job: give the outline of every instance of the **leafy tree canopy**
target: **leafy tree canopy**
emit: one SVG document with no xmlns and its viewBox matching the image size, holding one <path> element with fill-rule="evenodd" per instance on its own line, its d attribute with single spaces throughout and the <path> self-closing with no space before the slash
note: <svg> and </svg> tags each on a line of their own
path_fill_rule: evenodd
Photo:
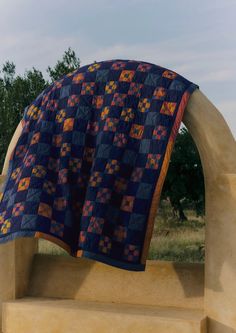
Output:
<svg viewBox="0 0 236 333">
<path fill-rule="evenodd" d="M 187 219 L 184 213 L 184 208 L 191 208 L 195 210 L 197 215 L 204 215 L 204 207 L 205 197 L 203 172 L 200 157 L 196 146 L 191 136 L 186 128 L 182 128 L 177 136 L 174 147 L 172 152 L 167 175 L 163 186 L 161 199 L 168 199 L 173 207 L 173 211 L 177 213 L 180 220 L 184 220 Z"/>
<path fill-rule="evenodd" d="M 58 79 L 65 74 L 69 74 L 68 73 L 73 71 L 80 66 L 80 60 L 76 55 L 75 51 L 74 51 L 69 47 L 67 51 L 66 50 L 61 60 L 58 60 L 55 66 L 52 68 L 49 66 L 48 65 L 47 71 L 49 74 L 52 81 L 54 81 Z"/>
</svg>

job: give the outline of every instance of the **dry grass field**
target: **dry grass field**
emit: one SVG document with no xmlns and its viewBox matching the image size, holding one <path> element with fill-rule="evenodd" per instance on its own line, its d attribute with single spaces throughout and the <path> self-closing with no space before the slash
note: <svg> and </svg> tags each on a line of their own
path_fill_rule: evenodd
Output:
<svg viewBox="0 0 236 333">
<path fill-rule="evenodd" d="M 188 218 L 188 221 L 180 222 L 175 218 L 174 218 L 170 207 L 167 202 L 162 202 L 158 210 L 149 251 L 148 259 L 154 259 L 181 262 L 204 262 L 204 251 L 205 229 L 205 222 L 204 218 L 195 216 L 192 210 L 186 210 L 185 213 Z M 55 255 L 63 255 L 68 256 L 69 254 L 61 248 L 51 242 L 39 238 L 39 253 L 47 253 Z"/>
<path fill-rule="evenodd" d="M 169 260 L 179 262 L 204 262 L 205 225 L 205 219 L 202 217 L 196 217 L 192 210 L 186 210 L 185 213 L 188 219 L 187 221 L 181 222 L 174 218 L 170 208 L 167 204 L 162 204 L 159 210 L 155 222 L 153 234 L 150 246 L 148 259 Z"/>
</svg>

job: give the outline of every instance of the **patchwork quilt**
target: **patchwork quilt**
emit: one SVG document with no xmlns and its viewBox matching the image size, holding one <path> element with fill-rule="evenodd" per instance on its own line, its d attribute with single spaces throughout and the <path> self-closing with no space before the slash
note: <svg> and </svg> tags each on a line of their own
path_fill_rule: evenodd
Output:
<svg viewBox="0 0 236 333">
<path fill-rule="evenodd" d="M 175 72 L 151 63 L 140 61 L 119 59 L 93 63 L 79 68 L 51 84 L 29 105 L 25 108 L 22 120 L 23 130 L 11 155 L 8 172 L 0 199 L 0 244 L 21 237 L 34 237 L 47 239 L 63 248 L 73 257 L 85 257 L 127 270 L 141 271 L 145 269 L 156 214 L 163 185 L 175 140 L 189 96 L 198 86 Z"/>
</svg>

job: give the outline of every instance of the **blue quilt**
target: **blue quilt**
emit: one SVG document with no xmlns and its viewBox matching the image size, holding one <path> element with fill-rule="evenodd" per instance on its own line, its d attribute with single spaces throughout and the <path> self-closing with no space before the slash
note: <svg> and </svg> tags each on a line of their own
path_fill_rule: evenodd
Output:
<svg viewBox="0 0 236 333">
<path fill-rule="evenodd" d="M 23 129 L 11 157 L 7 176 L 0 199 L 0 244 L 19 237 L 32 237 L 43 238 L 62 246 L 72 257 L 87 257 L 122 269 L 144 271 L 153 229 L 155 216 L 174 143 L 189 96 L 198 86 L 171 70 L 146 62 L 131 60 L 111 60 L 92 63 L 82 67 L 56 81 L 43 91 L 32 103 L 25 108 L 22 121 Z"/>
</svg>

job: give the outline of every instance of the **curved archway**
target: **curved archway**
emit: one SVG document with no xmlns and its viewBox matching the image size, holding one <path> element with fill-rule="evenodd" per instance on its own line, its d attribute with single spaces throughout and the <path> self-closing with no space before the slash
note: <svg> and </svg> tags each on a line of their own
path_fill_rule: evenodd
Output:
<svg viewBox="0 0 236 333">
<path fill-rule="evenodd" d="M 236 244 L 235 240 L 236 228 L 236 142 L 226 122 L 221 114 L 217 109 L 199 89 L 191 95 L 183 118 L 183 122 L 188 129 L 195 142 L 199 152 L 202 164 L 205 182 L 206 231 L 205 237 L 205 303 L 204 310 L 209 319 L 209 332 L 231 332 L 232 328 L 236 329 L 235 309 L 236 307 L 236 286 L 235 282 L 236 272 Z"/>
</svg>

